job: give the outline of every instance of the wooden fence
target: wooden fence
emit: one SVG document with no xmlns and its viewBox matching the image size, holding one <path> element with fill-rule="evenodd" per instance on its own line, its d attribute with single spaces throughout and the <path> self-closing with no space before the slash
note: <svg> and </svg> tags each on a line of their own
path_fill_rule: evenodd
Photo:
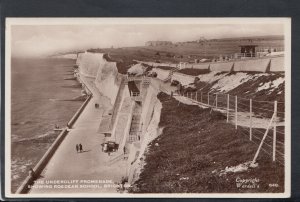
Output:
<svg viewBox="0 0 300 202">
<path fill-rule="evenodd" d="M 226 115 L 227 122 L 235 125 L 235 129 L 240 131 L 249 138 L 249 140 L 258 145 L 258 149 L 252 161 L 255 162 L 260 151 L 262 151 L 271 156 L 273 161 L 277 161 L 283 165 L 284 163 L 284 151 L 285 129 L 285 117 L 284 102 L 273 101 L 260 101 L 227 94 L 196 91 L 198 92 L 193 92 L 179 93 L 179 94 L 204 107 L 208 107 L 221 112 Z"/>
</svg>

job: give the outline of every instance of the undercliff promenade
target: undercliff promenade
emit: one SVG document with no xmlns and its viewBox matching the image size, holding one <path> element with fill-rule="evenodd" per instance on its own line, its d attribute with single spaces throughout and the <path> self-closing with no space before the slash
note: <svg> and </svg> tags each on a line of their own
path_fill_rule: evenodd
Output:
<svg viewBox="0 0 300 202">
<path fill-rule="evenodd" d="M 50 180 L 66 180 L 66 182 L 73 180 L 96 180 L 100 181 L 105 180 L 112 181 L 107 183 L 96 183 L 98 186 L 89 186 L 96 184 L 94 183 L 79 183 L 82 187 L 61 186 L 56 188 L 32 188 L 30 191 L 31 194 L 49 193 L 100 193 L 116 192 L 115 183 L 119 183 L 122 177 L 126 175 L 125 161 L 118 161 L 113 164 L 109 163 L 111 159 L 116 158 L 116 153 L 108 157 L 107 153 L 102 152 L 101 144 L 103 143 L 104 139 L 103 135 L 98 134 L 97 131 L 103 114 L 111 107 L 107 98 L 101 96 L 94 85 L 93 80 L 89 78 L 81 77 L 81 79 L 93 93 L 93 97 L 92 98 L 74 125 L 70 130 L 68 134 L 55 153 L 49 162 L 38 180 L 44 183 Z M 76 153 L 76 144 L 78 144 L 81 143 L 83 147 L 83 153 Z M 99 108 L 95 109 L 95 103 L 101 103 Z M 59 183 L 59 185 L 64 185 L 63 183 Z M 66 184 L 70 186 L 75 184 Z M 39 183 L 35 183 L 36 186 Z"/>
</svg>

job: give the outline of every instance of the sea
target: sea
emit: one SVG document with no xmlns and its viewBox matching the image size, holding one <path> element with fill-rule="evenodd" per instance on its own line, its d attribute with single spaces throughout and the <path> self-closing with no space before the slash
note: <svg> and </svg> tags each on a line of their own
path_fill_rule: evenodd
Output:
<svg viewBox="0 0 300 202">
<path fill-rule="evenodd" d="M 11 149 L 11 185 L 11 190 L 13 194 L 21 184 L 28 174 L 29 169 L 34 167 L 57 137 L 59 133 L 53 130 L 56 124 L 60 127 L 65 127 L 68 122 L 83 102 L 80 85 L 73 77 L 74 66 L 76 61 L 72 59 L 44 58 L 13 58 L 11 61 Z"/>
</svg>

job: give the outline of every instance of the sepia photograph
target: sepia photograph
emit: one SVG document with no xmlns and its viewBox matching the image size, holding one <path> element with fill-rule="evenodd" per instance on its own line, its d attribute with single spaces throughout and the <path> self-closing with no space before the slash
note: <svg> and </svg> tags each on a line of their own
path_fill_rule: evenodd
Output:
<svg viewBox="0 0 300 202">
<path fill-rule="evenodd" d="M 291 172 L 291 18 L 6 18 L 5 63 L 5 169 L 5 195 L 13 197 L 159 197 L 285 198 L 290 196 Z"/>
</svg>

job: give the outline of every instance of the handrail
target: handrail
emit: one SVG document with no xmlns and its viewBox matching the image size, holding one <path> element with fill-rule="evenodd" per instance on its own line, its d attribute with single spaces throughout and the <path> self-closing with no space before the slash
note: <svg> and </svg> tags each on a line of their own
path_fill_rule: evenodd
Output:
<svg viewBox="0 0 300 202">
<path fill-rule="evenodd" d="M 88 97 L 76 112 L 67 124 L 67 127 L 70 128 L 72 127 L 82 112 L 92 97 L 92 95 L 91 93 Z"/>
</svg>

